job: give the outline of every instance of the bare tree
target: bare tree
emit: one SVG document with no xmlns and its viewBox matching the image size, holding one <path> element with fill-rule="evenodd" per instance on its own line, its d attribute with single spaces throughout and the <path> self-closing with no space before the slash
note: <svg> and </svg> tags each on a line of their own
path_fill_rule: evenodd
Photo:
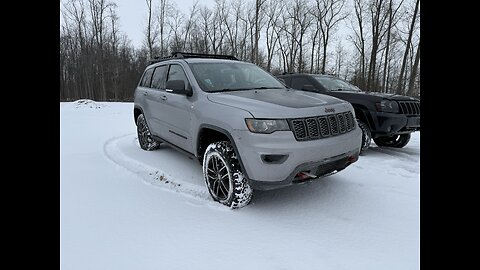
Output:
<svg viewBox="0 0 480 270">
<path fill-rule="evenodd" d="M 204 53 L 209 53 L 210 49 L 210 45 L 209 41 L 213 43 L 210 27 L 212 19 L 212 11 L 205 6 L 204 6 L 200 8 L 200 13 L 201 23 L 203 38 Z"/>
<path fill-rule="evenodd" d="M 383 38 L 386 33 L 384 25 L 388 16 L 388 10 L 386 7 L 384 0 L 373 0 L 370 4 L 369 13 L 370 11 L 372 41 L 367 81 L 367 89 L 373 91 L 377 89 L 376 83 L 376 79 L 377 55 L 379 51 L 380 47 L 380 43 L 382 42 Z"/>
<path fill-rule="evenodd" d="M 417 75 L 420 57 L 420 40 L 417 46 L 417 52 L 416 50 L 414 65 L 413 65 L 409 83 L 408 88 L 407 95 L 412 97 L 414 89 L 414 85 Z"/>
<path fill-rule="evenodd" d="M 274 0 L 270 0 L 267 6 L 266 11 L 267 20 L 266 29 L 266 36 L 267 58 L 267 71 L 271 71 L 273 57 L 276 50 L 276 46 L 279 39 L 279 35 L 276 35 L 275 28 L 278 27 L 279 18 L 278 14 L 283 13 L 283 9 L 284 5 L 280 2 Z"/>
<path fill-rule="evenodd" d="M 160 55 L 164 55 L 167 54 L 165 47 L 165 33 L 166 17 L 168 13 L 169 8 L 171 7 L 169 4 L 168 0 L 160 0 L 160 6 L 159 11 L 158 20 L 160 31 Z"/>
<path fill-rule="evenodd" d="M 384 64 L 383 73 L 382 86 L 382 90 L 383 92 L 387 92 L 388 83 L 387 82 L 387 69 L 389 65 L 391 59 L 389 54 L 391 45 L 391 35 L 393 26 L 395 26 L 397 22 L 396 15 L 404 0 L 401 0 L 395 10 L 393 10 L 393 0 L 390 0 L 389 3 L 388 13 L 388 17 L 387 38 L 385 47 Z"/>
<path fill-rule="evenodd" d="M 305 64 L 303 56 L 304 44 L 304 37 L 312 22 L 312 16 L 308 11 L 308 7 L 306 1 L 302 0 L 294 0 L 290 7 L 287 7 L 286 17 L 283 18 L 284 25 L 281 29 L 286 33 L 287 33 L 286 37 L 289 42 L 289 53 L 288 51 L 289 59 L 288 72 L 293 72 L 297 65 L 297 72 L 303 72 Z"/>
<path fill-rule="evenodd" d="M 408 55 L 411 44 L 411 41 L 414 29 L 416 19 L 418 11 L 419 5 L 419 1 L 421 0 L 416 0 L 415 8 L 414 11 L 410 28 L 409 29 L 408 39 L 406 45 L 406 47 L 403 59 L 399 77 L 397 86 L 396 91 L 397 94 L 402 94 L 404 91 L 404 76 L 406 65 Z"/>
<path fill-rule="evenodd" d="M 146 41 L 150 58 L 154 57 L 153 45 L 157 37 L 158 33 L 152 29 L 154 28 L 153 23 L 154 25 L 153 18 L 153 14 L 152 16 L 153 11 L 152 0 L 146 0 L 146 2 L 148 10 L 148 17 L 146 33 Z"/>
<path fill-rule="evenodd" d="M 169 18 L 166 23 L 169 27 L 171 29 L 172 33 L 173 42 L 171 43 L 169 47 L 172 52 L 176 51 L 180 51 L 184 48 L 185 41 L 183 38 L 185 29 L 182 26 L 182 24 L 185 20 L 185 16 L 180 10 L 175 7 L 173 7 L 171 11 L 171 16 L 169 16 Z"/>
<path fill-rule="evenodd" d="M 189 18 L 186 20 L 184 28 L 184 34 L 182 51 L 184 51 L 186 49 L 187 43 L 192 43 L 190 39 L 190 42 L 188 42 L 188 36 L 191 34 L 191 30 L 194 24 L 195 18 L 196 17 L 198 4 L 198 0 L 193 4 L 193 5 L 191 9 L 190 10 Z"/>
<path fill-rule="evenodd" d="M 260 36 L 260 29 L 259 22 L 261 14 L 261 9 L 266 0 L 256 0 L 255 11 L 255 36 L 254 55 L 254 62 L 255 64 L 259 64 L 259 57 L 258 44 Z"/>
<path fill-rule="evenodd" d="M 310 59 L 311 57 L 310 66 L 310 73 L 314 73 L 314 65 L 315 61 L 317 64 L 317 68 L 315 71 L 318 72 L 319 60 L 320 53 L 319 52 L 320 48 L 319 47 L 316 54 L 317 56 L 317 60 L 316 62 L 315 60 L 315 50 L 317 45 L 317 39 L 319 39 L 320 28 L 319 24 L 320 24 L 318 20 L 316 20 L 315 25 L 311 31 L 311 48 Z M 321 43 L 319 42 L 318 42 L 319 45 Z"/>
<path fill-rule="evenodd" d="M 359 53 L 359 64 L 358 62 L 359 70 L 359 74 L 357 74 L 355 83 L 361 88 L 365 88 L 365 64 L 366 60 L 365 53 L 365 36 L 364 29 L 365 25 L 364 19 L 365 3 L 361 0 L 354 0 L 354 6 L 356 22 L 358 26 L 358 30 L 355 26 L 352 27 L 354 32 L 353 43 L 355 47 Z"/>
<path fill-rule="evenodd" d="M 335 61 L 335 65 L 334 74 L 340 77 L 341 77 L 342 67 L 343 66 L 345 57 L 346 57 L 346 53 L 342 45 L 342 43 L 343 42 L 339 41 L 335 49 L 335 54 L 336 56 Z"/>
<path fill-rule="evenodd" d="M 339 22 L 343 20 L 348 16 L 347 13 L 342 13 L 343 8 L 345 4 L 345 0 L 316 0 L 315 11 L 313 14 L 318 22 L 318 25 L 322 34 L 321 36 L 323 52 L 322 55 L 322 60 L 321 73 L 325 73 L 326 66 L 327 52 L 329 42 L 331 37 L 331 33 L 335 28 Z"/>
<path fill-rule="evenodd" d="M 184 14 L 170 0 L 146 0 L 146 26 L 143 46 L 137 49 L 132 47 L 128 39 L 119 29 L 119 18 L 112 0 L 62 0 L 61 13 L 63 20 L 60 31 L 60 95 L 62 99 L 87 98 L 102 100 L 131 98 L 131 90 L 145 67 L 147 59 L 158 54 L 165 55 L 172 51 L 185 51 L 220 54 L 231 54 L 242 60 L 255 63 L 274 73 L 285 72 L 330 72 L 349 80 L 366 90 L 396 91 L 399 84 L 406 94 L 411 95 L 419 93 L 418 83 L 420 48 L 415 19 L 418 15 L 419 0 L 354 0 L 350 7 L 345 0 L 215 0 L 214 7 L 201 6 L 198 1 Z M 345 32 L 336 31 L 348 13 L 352 13 L 351 32 L 348 36 L 354 47 L 352 52 L 341 42 Z M 413 16 L 402 20 L 405 3 L 415 3 L 415 9 L 407 8 Z"/>
</svg>

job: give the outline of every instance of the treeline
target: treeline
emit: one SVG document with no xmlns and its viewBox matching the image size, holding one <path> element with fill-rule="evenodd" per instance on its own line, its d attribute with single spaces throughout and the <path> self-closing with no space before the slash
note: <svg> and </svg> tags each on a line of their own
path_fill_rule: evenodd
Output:
<svg viewBox="0 0 480 270">
<path fill-rule="evenodd" d="M 301 72 L 334 74 L 348 80 L 366 90 L 420 96 L 419 74 L 420 70 L 419 0 L 217 0 L 211 8 L 195 2 L 187 14 L 181 12 L 172 0 L 145 0 L 145 36 L 142 48 L 135 49 L 118 28 L 117 6 L 112 2 L 105 0 L 71 0 L 61 4 L 62 22 L 60 33 L 60 100 L 87 98 L 98 100 L 130 100 L 139 78 L 150 57 L 158 55 L 168 55 L 174 51 L 222 54 L 231 54 L 242 60 L 252 62 L 275 74 L 286 72 Z"/>
<path fill-rule="evenodd" d="M 60 32 L 60 97 L 61 101 L 87 98 L 102 101 L 114 101 L 131 100 L 133 91 L 144 69 L 148 56 L 140 50 L 135 50 L 126 36 L 119 29 L 119 18 L 116 12 L 117 5 L 106 0 L 75 0 L 62 3 L 61 11 L 62 21 Z"/>
</svg>

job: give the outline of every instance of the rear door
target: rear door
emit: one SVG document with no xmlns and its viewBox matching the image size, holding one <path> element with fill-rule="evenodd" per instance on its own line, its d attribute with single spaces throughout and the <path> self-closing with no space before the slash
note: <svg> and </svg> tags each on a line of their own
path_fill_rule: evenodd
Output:
<svg viewBox="0 0 480 270">
<path fill-rule="evenodd" d="M 152 111 L 152 107 L 155 107 L 151 99 L 150 99 L 152 91 L 151 86 L 152 76 L 155 68 L 150 68 L 145 71 L 139 86 L 136 93 L 137 96 L 136 99 L 142 108 L 147 124 L 152 132 L 152 128 L 154 121 Z"/>
<path fill-rule="evenodd" d="M 162 138 L 167 134 L 165 132 L 166 128 L 166 124 L 163 120 L 163 114 L 165 114 L 165 105 L 164 101 L 165 89 L 165 81 L 168 65 L 161 65 L 156 67 L 155 67 L 152 78 L 151 82 L 150 91 L 148 91 L 147 99 L 148 107 L 150 113 L 150 117 L 149 126 L 151 130 L 152 134 L 158 136 Z"/>
</svg>

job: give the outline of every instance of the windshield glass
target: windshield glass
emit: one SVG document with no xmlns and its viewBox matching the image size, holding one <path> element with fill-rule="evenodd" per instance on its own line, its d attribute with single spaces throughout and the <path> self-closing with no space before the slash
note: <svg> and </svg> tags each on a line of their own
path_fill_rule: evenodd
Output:
<svg viewBox="0 0 480 270">
<path fill-rule="evenodd" d="M 351 84 L 343 80 L 337 78 L 329 77 L 318 76 L 314 76 L 317 81 L 326 89 L 329 91 L 357 91 L 357 92 L 361 91 L 358 87 Z"/>
<path fill-rule="evenodd" d="M 281 89 L 286 88 L 278 80 L 267 72 L 253 64 L 241 62 L 235 62 L 192 63 L 189 64 L 194 75 L 201 88 L 206 92 L 229 91 L 239 90 L 270 89 L 274 88 Z"/>
</svg>

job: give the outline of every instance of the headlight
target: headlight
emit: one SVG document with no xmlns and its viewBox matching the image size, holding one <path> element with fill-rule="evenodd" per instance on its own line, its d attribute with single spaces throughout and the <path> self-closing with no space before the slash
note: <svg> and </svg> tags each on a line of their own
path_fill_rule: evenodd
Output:
<svg viewBox="0 0 480 270">
<path fill-rule="evenodd" d="M 285 119 L 256 119 L 246 118 L 245 121 L 248 128 L 251 132 L 268 134 L 272 133 L 276 131 L 286 130 L 290 130 L 288 123 Z"/>
<path fill-rule="evenodd" d="M 383 100 L 381 102 L 377 103 L 376 104 L 377 111 L 394 113 L 398 113 L 399 111 L 399 107 L 397 101 Z"/>
</svg>

